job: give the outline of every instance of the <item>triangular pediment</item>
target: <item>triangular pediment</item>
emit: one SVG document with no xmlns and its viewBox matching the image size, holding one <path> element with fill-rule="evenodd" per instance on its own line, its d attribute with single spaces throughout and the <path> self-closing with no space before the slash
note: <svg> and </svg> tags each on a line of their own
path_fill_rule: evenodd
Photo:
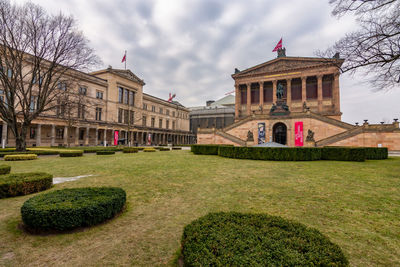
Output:
<svg viewBox="0 0 400 267">
<path fill-rule="evenodd" d="M 292 70 L 296 70 L 309 68 L 320 67 L 324 65 L 330 66 L 335 65 L 339 67 L 343 62 L 343 59 L 336 59 L 314 58 L 287 57 L 281 57 L 255 66 L 239 72 L 232 75 L 233 78 L 236 78 L 244 76 L 253 75 L 274 73 L 285 72 L 289 72 Z"/>
</svg>

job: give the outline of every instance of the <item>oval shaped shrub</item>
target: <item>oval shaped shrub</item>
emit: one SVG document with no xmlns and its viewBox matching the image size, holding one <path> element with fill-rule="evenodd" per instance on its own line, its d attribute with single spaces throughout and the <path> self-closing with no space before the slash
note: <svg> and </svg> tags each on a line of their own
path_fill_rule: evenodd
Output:
<svg viewBox="0 0 400 267">
<path fill-rule="evenodd" d="M 9 174 L 11 169 L 11 166 L 3 164 L 1 165 L 0 166 L 0 175 Z"/>
<path fill-rule="evenodd" d="M 123 153 L 136 153 L 140 150 L 136 147 L 127 147 L 123 148 Z"/>
<path fill-rule="evenodd" d="M 156 149 L 151 147 L 147 147 L 149 148 L 145 148 L 144 147 L 143 152 L 156 152 Z"/>
<path fill-rule="evenodd" d="M 121 211 L 126 201 L 126 194 L 124 190 L 120 188 L 108 187 L 101 187 L 97 188 L 78 188 L 58 190 L 33 197 L 26 201 L 21 208 L 22 221 L 31 229 L 42 230 L 68 230 L 78 227 L 95 225 L 105 221 Z"/>
<path fill-rule="evenodd" d="M 78 150 L 76 151 L 70 151 L 60 152 L 59 155 L 61 157 L 78 157 L 83 156 L 83 151 L 78 151 Z"/>
<path fill-rule="evenodd" d="M 52 186 L 53 177 L 51 174 L 40 172 L 33 172 L 29 173 L 16 173 L 4 175 L 0 176 L 0 198 L 3 198 L 29 194 L 45 190 Z"/>
<path fill-rule="evenodd" d="M 5 155 L 4 158 L 5 161 L 16 161 L 29 160 L 33 160 L 37 159 L 37 155 L 35 154 L 18 154 L 14 155 Z"/>
<path fill-rule="evenodd" d="M 111 155 L 115 154 L 115 151 L 98 151 L 97 150 L 96 155 Z"/>
<path fill-rule="evenodd" d="M 170 148 L 166 147 L 159 147 L 159 151 L 170 151 Z"/>
<path fill-rule="evenodd" d="M 182 147 L 172 147 L 172 150 L 182 150 Z"/>
<path fill-rule="evenodd" d="M 185 227 L 181 241 L 184 266 L 348 266 L 348 261 L 340 248 L 317 230 L 298 223 L 281 218 L 264 214 L 244 214 L 232 212 L 211 213 L 194 221 Z"/>
</svg>

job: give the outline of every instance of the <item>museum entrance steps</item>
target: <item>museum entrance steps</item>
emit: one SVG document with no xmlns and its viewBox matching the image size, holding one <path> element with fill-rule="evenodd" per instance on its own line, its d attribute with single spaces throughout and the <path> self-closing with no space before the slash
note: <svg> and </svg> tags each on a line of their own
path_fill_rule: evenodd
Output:
<svg viewBox="0 0 400 267">
<path fill-rule="evenodd" d="M 321 147 L 329 145 L 349 138 L 357 135 L 363 132 L 363 127 L 354 127 L 353 125 L 353 129 L 348 130 L 344 132 L 337 134 L 321 140 L 317 141 L 316 144 L 317 147 Z"/>
<path fill-rule="evenodd" d="M 237 137 L 222 131 L 218 131 L 218 129 L 215 133 L 220 136 L 229 140 L 241 146 L 246 146 L 246 142 L 243 140 Z"/>
</svg>

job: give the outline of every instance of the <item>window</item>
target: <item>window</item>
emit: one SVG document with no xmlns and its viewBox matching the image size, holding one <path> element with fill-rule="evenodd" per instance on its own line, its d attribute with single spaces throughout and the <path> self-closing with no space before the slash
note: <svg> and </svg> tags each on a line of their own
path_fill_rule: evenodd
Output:
<svg viewBox="0 0 400 267">
<path fill-rule="evenodd" d="M 155 126 L 155 118 L 151 118 L 151 127 L 154 128 Z"/>
<path fill-rule="evenodd" d="M 64 117 L 65 111 L 65 103 L 60 101 L 58 98 L 56 108 L 56 116 L 59 117 Z"/>
<path fill-rule="evenodd" d="M 308 77 L 306 81 L 306 94 L 307 100 L 310 99 L 317 99 L 318 97 L 318 90 L 317 83 L 317 79 L 314 75 L 314 77 Z"/>
<path fill-rule="evenodd" d="M 156 111 L 156 107 L 154 106 L 152 106 L 152 112 L 155 112 Z"/>
<path fill-rule="evenodd" d="M 333 76 L 334 75 L 324 75 L 322 81 L 322 92 L 323 98 L 332 98 Z"/>
<path fill-rule="evenodd" d="M 143 109 L 146 110 L 147 110 L 147 104 L 145 103 L 143 103 Z"/>
<path fill-rule="evenodd" d="M 169 129 L 169 120 L 166 120 L 166 129 Z"/>
<path fill-rule="evenodd" d="M 302 83 L 301 79 L 297 78 L 293 79 L 292 78 L 291 85 L 291 98 L 293 101 L 297 101 L 302 100 Z"/>
<path fill-rule="evenodd" d="M 162 128 L 162 124 L 163 120 L 161 119 L 159 119 L 159 128 Z"/>
<path fill-rule="evenodd" d="M 12 69 L 9 68 L 7 71 L 7 74 L 9 78 L 11 78 L 13 73 Z"/>
<path fill-rule="evenodd" d="M 101 91 L 97 91 L 96 94 L 96 98 L 99 99 L 103 99 L 103 92 Z"/>
<path fill-rule="evenodd" d="M 86 130 L 82 129 L 79 131 L 79 140 L 83 140 L 84 139 L 85 131 Z"/>
<path fill-rule="evenodd" d="M 36 128 L 31 127 L 30 130 L 30 139 L 34 139 L 36 136 Z"/>
<path fill-rule="evenodd" d="M 30 112 L 34 112 L 36 108 L 36 100 L 35 102 L 36 98 L 33 96 L 31 96 L 30 107 Z"/>
<path fill-rule="evenodd" d="M 245 85 L 241 85 L 239 86 L 240 94 L 241 104 L 244 105 L 242 104 L 247 104 L 247 86 Z"/>
<path fill-rule="evenodd" d="M 142 119 L 142 126 L 146 126 L 146 116 L 143 116 Z"/>
<path fill-rule="evenodd" d="M 56 139 L 63 139 L 64 133 L 64 129 L 62 128 L 57 128 L 56 131 Z"/>
<path fill-rule="evenodd" d="M 129 94 L 129 104 L 130 106 L 134 106 L 135 94 L 133 91 L 130 91 Z"/>
<path fill-rule="evenodd" d="M 175 111 L 173 111 L 172 114 L 173 117 L 175 117 Z"/>
<path fill-rule="evenodd" d="M 129 91 L 125 89 L 124 92 L 124 104 L 128 105 L 129 103 Z"/>
<path fill-rule="evenodd" d="M 134 111 L 129 111 L 130 115 L 130 125 L 133 125 L 134 123 Z"/>
<path fill-rule="evenodd" d="M 160 115 L 161 114 L 163 114 L 163 109 L 161 107 L 159 110 Z"/>
<path fill-rule="evenodd" d="M 96 120 L 101 121 L 102 113 L 102 108 L 96 107 Z"/>
<path fill-rule="evenodd" d="M 129 110 L 124 110 L 124 123 L 127 124 L 129 123 Z"/>
<path fill-rule="evenodd" d="M 259 102 L 259 97 L 260 93 L 259 92 L 259 84 L 257 83 L 252 83 L 251 86 L 251 104 L 258 104 Z"/>
<path fill-rule="evenodd" d="M 166 113 L 166 115 L 169 115 L 169 110 L 167 108 Z"/>
<path fill-rule="evenodd" d="M 175 130 L 175 121 L 172 121 L 172 129 Z"/>
<path fill-rule="evenodd" d="M 65 82 L 63 82 L 59 81 L 57 86 L 58 88 L 59 89 L 65 91 L 67 87 Z"/>
<path fill-rule="evenodd" d="M 78 118 L 84 119 L 85 117 L 85 106 L 82 104 L 78 104 Z"/>
<path fill-rule="evenodd" d="M 119 108 L 118 111 L 118 123 L 122 123 L 123 109 Z"/>
<path fill-rule="evenodd" d="M 33 78 L 32 82 L 33 84 L 37 84 L 39 79 L 39 86 L 40 85 L 42 85 L 43 79 L 43 77 L 40 77 L 40 75 L 38 80 L 37 78 L 38 75 L 35 75 Z"/>
<path fill-rule="evenodd" d="M 121 87 L 118 87 L 118 101 L 119 103 L 123 103 L 123 90 L 125 90 Z"/>
<path fill-rule="evenodd" d="M 85 87 L 80 87 L 79 90 L 79 94 L 82 95 L 87 95 L 87 88 Z"/>
</svg>

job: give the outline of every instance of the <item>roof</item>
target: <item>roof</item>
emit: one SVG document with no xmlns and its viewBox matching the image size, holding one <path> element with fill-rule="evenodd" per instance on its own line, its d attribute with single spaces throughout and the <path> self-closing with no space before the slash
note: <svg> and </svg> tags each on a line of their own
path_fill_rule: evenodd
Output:
<svg viewBox="0 0 400 267">
<path fill-rule="evenodd" d="M 196 115 L 215 114 L 234 114 L 235 112 L 235 110 L 236 109 L 227 107 L 223 108 L 219 108 L 215 107 L 215 108 L 208 107 L 204 107 L 201 109 L 191 109 L 190 114 L 191 115 Z"/>
<path fill-rule="evenodd" d="M 228 95 L 214 102 L 210 105 L 211 107 L 220 106 L 235 105 L 235 96 L 232 95 Z"/>
<path fill-rule="evenodd" d="M 128 68 L 127 70 L 121 69 L 114 69 L 110 67 L 109 68 L 97 71 L 91 73 L 91 75 L 95 75 L 108 72 L 111 73 L 115 74 L 126 79 L 136 82 L 142 85 L 142 86 L 146 84 L 145 83 L 143 79 L 141 79 L 130 70 Z"/>
</svg>

